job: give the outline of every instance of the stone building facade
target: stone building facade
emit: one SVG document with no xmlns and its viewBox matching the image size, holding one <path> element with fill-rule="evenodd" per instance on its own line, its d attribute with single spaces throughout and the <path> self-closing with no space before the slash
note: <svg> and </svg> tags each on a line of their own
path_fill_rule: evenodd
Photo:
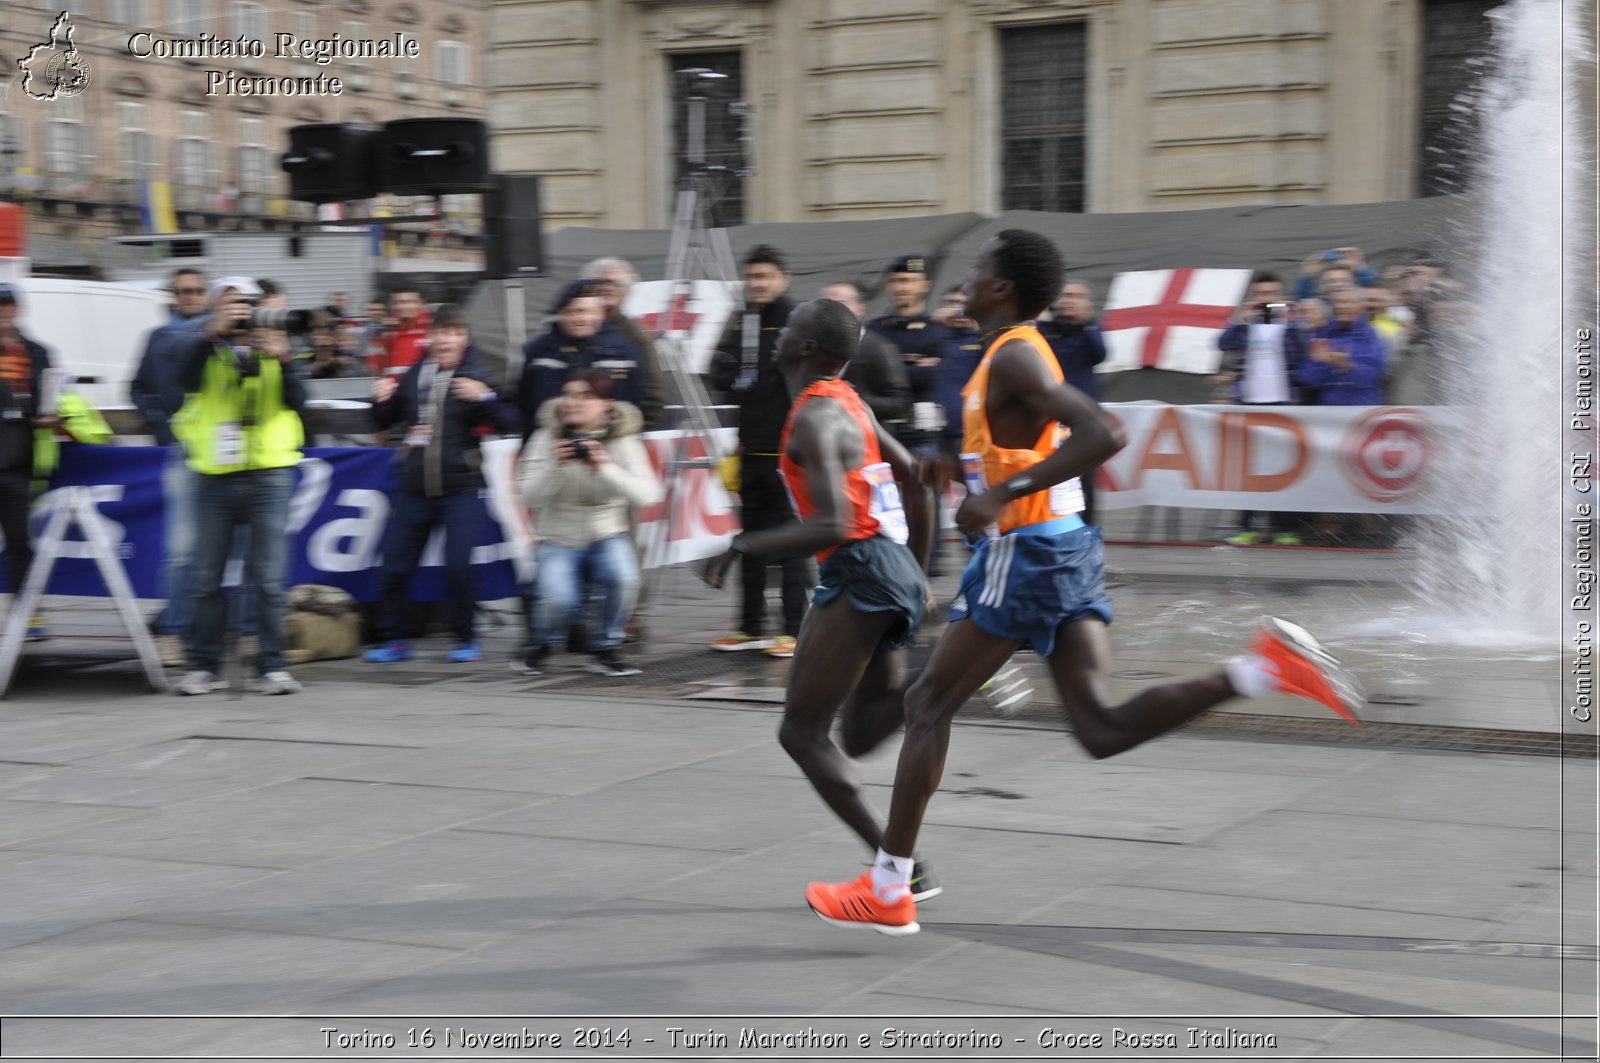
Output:
<svg viewBox="0 0 1600 1063">
<path fill-rule="evenodd" d="M 1482 48 L 1485 0 L 632 0 L 491 0 L 491 121 L 500 168 L 542 172 L 548 226 L 658 227 L 670 222 L 677 141 L 672 67 L 704 57 L 732 61 L 749 108 L 748 154 L 752 169 L 739 188 L 745 221 L 835 220 L 1007 209 L 1018 202 L 1006 149 L 1008 124 L 1037 122 L 1078 183 L 1044 208 L 1136 212 L 1258 204 L 1332 204 L 1406 199 L 1426 190 L 1423 130 L 1429 32 L 1470 20 L 1465 48 Z M 1054 33 L 1073 76 L 1056 105 L 1024 119 L 1007 111 L 1031 90 L 1027 79 L 1055 76 L 1029 46 Z M 1432 65 L 1447 72 L 1462 65 L 1448 53 Z"/>
<path fill-rule="evenodd" d="M 32 235 L 89 244 L 99 238 L 145 232 L 140 207 L 149 180 L 169 182 L 180 230 L 287 229 L 315 222 L 315 208 L 287 200 L 287 179 L 279 165 L 293 124 L 344 121 L 379 123 L 402 117 L 485 116 L 486 3 L 482 0 L 75 0 L 0 0 L 0 52 L 6 72 L 0 84 L 0 195 L 26 204 Z M 89 84 L 74 98 L 34 99 L 23 91 L 16 62 L 50 37 L 53 22 L 63 9 L 70 11 L 74 45 L 88 63 Z M 449 197 L 442 219 L 412 226 L 398 239 L 402 246 L 471 253 L 480 224 L 477 197 Z M 302 55 L 279 57 L 279 33 L 306 40 L 416 41 L 415 56 L 333 55 L 323 64 Z M 198 40 L 202 37 L 263 40 L 265 56 L 161 57 L 155 41 Z M 309 79 L 338 77 L 343 91 L 264 95 L 238 91 L 239 78 Z M 384 200 L 381 208 L 396 216 L 417 212 L 423 201 Z M 212 69 L 233 79 L 212 79 Z"/>
</svg>

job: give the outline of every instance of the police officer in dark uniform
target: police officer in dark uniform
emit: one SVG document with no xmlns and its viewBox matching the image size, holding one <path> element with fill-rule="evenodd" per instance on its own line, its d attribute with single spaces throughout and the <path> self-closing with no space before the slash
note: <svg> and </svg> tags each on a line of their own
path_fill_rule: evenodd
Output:
<svg viewBox="0 0 1600 1063">
<path fill-rule="evenodd" d="M 645 404 L 648 386 L 647 372 L 637 351 L 614 331 L 605 319 L 602 283 L 592 279 L 578 279 L 565 286 L 550 309 L 555 318 L 549 331 L 532 339 L 524 346 L 524 363 L 514 400 L 521 417 L 524 444 L 539 425 L 538 409 L 545 403 L 560 396 L 563 385 L 573 373 L 592 368 L 606 369 L 613 378 L 614 398 L 640 406 Z"/>
<path fill-rule="evenodd" d="M 982 359 L 984 347 L 974 322 L 965 317 L 965 295 L 962 287 L 957 284 L 944 292 L 939 308 L 932 317 L 950 332 L 952 353 L 940 366 L 938 397 L 945 414 L 945 423 L 940 440 L 940 459 L 936 487 L 941 495 L 951 480 L 961 481 L 960 455 L 963 441 L 963 390 Z"/>
<path fill-rule="evenodd" d="M 891 313 L 868 321 L 866 329 L 889 340 L 902 354 L 912 392 L 912 414 L 910 421 L 893 433 L 930 470 L 937 464 L 940 440 L 947 418 L 939 397 L 941 365 L 955 353 L 952 333 L 928 313 L 927 299 L 930 287 L 927 259 L 919 255 L 905 255 L 889 264 L 886 286 L 891 300 Z M 940 537 L 935 526 L 933 548 L 928 552 L 930 574 L 936 574 Z M 937 477 L 930 473 L 924 485 L 931 506 Z"/>
</svg>

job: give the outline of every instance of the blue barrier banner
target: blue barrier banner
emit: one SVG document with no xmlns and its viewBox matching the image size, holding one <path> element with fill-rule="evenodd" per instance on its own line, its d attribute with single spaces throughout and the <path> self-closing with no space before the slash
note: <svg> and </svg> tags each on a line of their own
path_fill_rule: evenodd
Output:
<svg viewBox="0 0 1600 1063">
<path fill-rule="evenodd" d="M 286 531 L 291 539 L 285 587 L 309 583 L 339 587 L 363 602 L 376 600 L 383 538 L 390 510 L 390 495 L 398 476 L 393 451 L 385 448 L 311 448 L 300 464 Z M 97 446 L 64 444 L 61 465 L 47 492 L 36 501 L 32 516 L 34 535 L 43 531 L 58 488 L 87 485 L 139 598 L 160 598 L 160 570 L 166 531 L 162 475 L 168 455 L 164 448 Z M 517 528 L 517 516 L 480 498 L 486 510 L 480 538 L 472 556 L 479 600 L 493 600 L 517 595 L 517 564 L 527 553 Z M 54 569 L 47 594 L 103 596 L 107 593 L 80 529 L 73 528 Z M 444 601 L 442 531 L 434 532 L 406 596 L 413 600 Z M 237 582 L 239 551 L 226 582 Z"/>
</svg>

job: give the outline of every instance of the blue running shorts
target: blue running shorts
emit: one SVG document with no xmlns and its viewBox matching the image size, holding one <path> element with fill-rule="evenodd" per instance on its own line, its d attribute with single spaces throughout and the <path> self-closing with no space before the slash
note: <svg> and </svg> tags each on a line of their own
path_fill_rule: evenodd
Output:
<svg viewBox="0 0 1600 1063">
<path fill-rule="evenodd" d="M 1097 528 L 1083 524 L 1080 518 L 1068 517 L 1020 529 L 980 543 L 962 575 L 960 590 L 951 607 L 949 621 L 970 619 L 982 630 L 997 637 L 1021 640 L 1043 657 L 1052 653 L 1056 634 L 1062 623 L 1095 617 L 1109 624 L 1113 615 L 1113 606 L 1104 589 L 1104 557 L 1102 536 Z"/>
</svg>

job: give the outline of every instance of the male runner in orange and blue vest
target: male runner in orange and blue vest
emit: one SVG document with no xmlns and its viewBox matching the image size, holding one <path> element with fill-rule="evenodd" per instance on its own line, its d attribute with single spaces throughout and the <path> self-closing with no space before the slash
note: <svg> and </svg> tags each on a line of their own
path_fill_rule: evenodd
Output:
<svg viewBox="0 0 1600 1063">
<path fill-rule="evenodd" d="M 1096 759 L 1111 756 L 1164 733 L 1227 699 L 1276 691 L 1316 700 L 1353 722 L 1361 700 L 1353 680 L 1303 629 L 1269 618 L 1251 643 L 1251 651 L 1210 676 L 1149 688 L 1120 706 L 1106 704 L 1106 676 L 1110 659 L 1106 629 L 1112 610 L 1103 588 L 1103 549 L 1098 530 L 1083 523 L 1077 481 L 1119 451 L 1124 441 L 1093 400 L 1070 386 L 1031 320 L 1049 305 L 1061 288 L 1062 262 L 1051 240 L 1025 230 L 1006 230 L 985 244 L 965 285 L 967 315 L 977 322 L 986 346 L 985 356 L 964 391 L 964 464 L 969 474 L 969 494 L 956 514 L 957 525 L 977 546 L 951 610 L 951 621 L 905 700 L 906 735 L 901 751 L 882 848 L 872 870 L 845 884 L 812 883 L 806 901 L 827 922 L 904 935 L 919 930 L 907 885 L 914 872 L 913 849 L 927 805 L 940 782 L 954 713 L 1024 644 L 1046 658 L 1074 736 Z"/>
<path fill-rule="evenodd" d="M 799 521 L 735 536 L 729 551 L 706 566 L 705 580 L 718 587 L 737 558 L 801 557 L 816 552 L 820 564 L 818 584 L 800 630 L 788 683 L 780 742 L 831 809 L 875 852 L 882 848 L 882 830 L 846 757 L 868 752 L 896 730 L 903 720 L 904 684 L 901 648 L 913 641 L 929 601 L 920 557 L 905 545 L 909 535 L 925 555 L 933 513 L 924 506 L 913 458 L 877 421 L 854 388 L 839 377 L 859 343 L 860 323 L 844 304 L 822 298 L 796 308 L 779 340 L 775 358 L 795 397 L 779 444 L 780 469 Z M 924 864 L 908 887 L 913 901 L 929 899 L 939 891 Z M 843 704 L 842 752 L 829 737 L 829 725 Z M 909 515 L 900 500 L 911 500 Z"/>
</svg>

